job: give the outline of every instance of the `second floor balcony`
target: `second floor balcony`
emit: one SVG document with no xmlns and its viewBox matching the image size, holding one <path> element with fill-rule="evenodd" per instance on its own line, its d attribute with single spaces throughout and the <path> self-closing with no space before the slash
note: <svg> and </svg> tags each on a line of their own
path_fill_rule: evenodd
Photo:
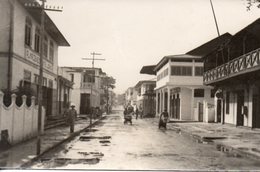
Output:
<svg viewBox="0 0 260 172">
<path fill-rule="evenodd" d="M 210 70 L 204 72 L 203 76 L 203 80 L 204 84 L 211 84 L 228 79 L 229 78 L 243 74 L 260 70 L 260 57 L 259 59 L 260 48 L 243 55 L 228 62 L 214 68 Z"/>
</svg>

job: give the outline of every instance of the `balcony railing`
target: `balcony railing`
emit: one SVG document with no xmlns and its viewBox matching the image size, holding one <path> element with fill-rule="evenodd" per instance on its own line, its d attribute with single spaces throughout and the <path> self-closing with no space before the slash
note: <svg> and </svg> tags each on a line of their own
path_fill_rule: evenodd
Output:
<svg viewBox="0 0 260 172">
<path fill-rule="evenodd" d="M 93 89 L 95 86 L 93 83 L 81 83 L 81 88 L 84 89 L 91 89 L 91 85 Z"/>
<path fill-rule="evenodd" d="M 255 71 L 260 69 L 260 60 L 259 58 L 260 48 L 243 55 L 228 62 L 222 65 L 208 71 L 204 72 L 203 77 L 204 84 L 209 84 L 223 80 L 224 80 L 231 77 L 250 72 Z"/>
</svg>

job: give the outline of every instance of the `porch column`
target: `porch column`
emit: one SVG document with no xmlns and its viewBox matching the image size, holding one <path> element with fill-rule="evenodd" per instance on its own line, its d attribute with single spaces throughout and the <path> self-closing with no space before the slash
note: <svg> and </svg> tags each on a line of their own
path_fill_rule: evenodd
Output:
<svg viewBox="0 0 260 172">
<path fill-rule="evenodd" d="M 157 117 L 158 111 L 158 94 L 159 94 L 157 89 L 156 91 L 156 98 L 155 96 L 156 102 L 155 100 L 156 104 L 156 108 L 154 109 L 156 109 L 156 113 L 155 113 Z"/>
<path fill-rule="evenodd" d="M 164 108 L 165 100 L 165 92 L 163 88 L 162 91 L 163 95 L 163 99 L 162 110 L 161 108 L 162 111 L 160 112 L 163 112 L 165 107 Z"/>
<path fill-rule="evenodd" d="M 167 102 L 167 111 L 170 115 L 170 89 L 171 88 L 167 87 L 167 96 L 168 94 L 167 99 L 168 99 Z"/>
<path fill-rule="evenodd" d="M 163 94 L 164 94 L 162 88 L 161 90 L 161 99 L 160 108 L 160 112 L 159 112 L 160 114 L 163 110 L 163 102 L 164 104 L 163 97 L 164 97 Z"/>
</svg>

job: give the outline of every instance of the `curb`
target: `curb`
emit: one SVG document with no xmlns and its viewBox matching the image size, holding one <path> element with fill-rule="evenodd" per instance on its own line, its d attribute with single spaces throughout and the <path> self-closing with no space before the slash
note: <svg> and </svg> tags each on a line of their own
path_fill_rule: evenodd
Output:
<svg viewBox="0 0 260 172">
<path fill-rule="evenodd" d="M 101 118 L 93 122 L 92 125 L 88 125 L 88 126 L 80 130 L 73 133 L 65 139 L 64 139 L 59 142 L 55 144 L 49 148 L 45 150 L 38 155 L 37 155 L 33 158 L 31 159 L 27 162 L 21 165 L 20 168 L 22 168 L 27 169 L 25 168 L 29 166 L 29 165 L 35 161 L 36 161 L 45 154 L 50 151 L 54 149 L 64 143 L 64 142 L 72 140 L 74 138 L 80 134 L 80 133 L 96 124 L 98 122 L 104 119 L 107 116 L 102 116 Z"/>
<path fill-rule="evenodd" d="M 207 137 L 201 136 L 197 134 L 193 134 L 185 130 L 182 130 L 181 127 L 173 126 L 171 126 L 171 129 L 178 133 L 181 133 L 187 136 L 191 137 L 197 141 L 201 143 L 205 143 L 206 142 L 211 143 L 215 145 L 217 150 L 227 154 L 229 153 L 231 154 L 235 157 L 241 157 L 239 156 L 251 158 L 255 160 L 259 160 L 260 158 L 260 156 L 256 155 L 246 151 L 241 150 L 237 148 L 231 147 L 233 146 L 226 145 L 222 143 L 218 143 L 213 139 L 209 139 L 208 141 Z"/>
</svg>

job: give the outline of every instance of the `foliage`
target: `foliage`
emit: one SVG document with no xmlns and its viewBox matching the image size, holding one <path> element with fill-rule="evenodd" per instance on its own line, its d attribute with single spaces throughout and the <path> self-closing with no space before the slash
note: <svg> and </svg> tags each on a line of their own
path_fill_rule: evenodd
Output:
<svg viewBox="0 0 260 172">
<path fill-rule="evenodd" d="M 253 5 L 254 7 L 254 5 L 258 7 L 259 9 L 260 7 L 260 0 L 246 0 L 247 4 L 247 10 L 250 10 Z"/>
<path fill-rule="evenodd" d="M 104 89 L 110 88 L 114 89 L 115 87 L 116 80 L 112 77 L 106 76 L 105 77 L 101 79 L 101 87 Z"/>
<path fill-rule="evenodd" d="M 11 97 L 12 94 L 16 94 L 17 98 L 16 96 L 16 104 L 19 106 L 23 105 L 22 104 L 22 96 L 25 95 L 27 96 L 26 102 L 27 106 L 30 106 L 31 104 L 31 97 L 34 96 L 34 97 L 36 96 L 36 92 L 29 86 L 18 86 L 17 89 L 11 91 L 7 90 L 3 90 L 4 96 L 4 101 L 3 99 L 5 106 L 10 106 L 12 102 Z"/>
</svg>

